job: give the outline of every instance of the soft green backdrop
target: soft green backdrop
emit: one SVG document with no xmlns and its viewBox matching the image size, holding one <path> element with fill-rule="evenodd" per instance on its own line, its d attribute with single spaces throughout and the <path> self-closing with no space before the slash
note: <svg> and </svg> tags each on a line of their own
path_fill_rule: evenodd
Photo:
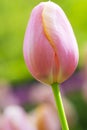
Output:
<svg viewBox="0 0 87 130">
<path fill-rule="evenodd" d="M 4 80 L 4 81 L 11 82 L 16 82 L 16 83 L 27 80 L 30 81 L 34 78 L 29 74 L 29 73 L 24 62 L 23 53 L 23 42 L 25 31 L 28 21 L 31 11 L 35 5 L 42 1 L 38 0 L 0 0 L 0 82 Z M 84 60 L 87 60 L 85 55 L 85 51 L 87 54 L 87 0 L 55 0 L 55 2 L 61 6 L 65 12 L 68 17 L 70 21 L 76 36 L 78 43 L 80 55 L 79 63 L 78 67 L 80 70 L 84 63 Z M 86 130 L 87 128 L 87 103 L 84 102 L 82 95 L 75 93 L 77 94 L 74 93 L 73 97 L 70 93 L 69 99 L 74 103 L 78 113 L 79 119 L 78 118 L 79 124 L 77 124 L 76 128 L 72 129 L 73 130 Z"/>
<path fill-rule="evenodd" d="M 25 30 L 27 25 L 28 21 L 31 11 L 35 5 L 42 1 L 38 0 L 0 0 L 0 80 L 13 81 L 18 81 L 27 79 L 31 81 L 32 77 L 29 73 L 24 62 L 23 55 L 23 42 Z M 78 43 L 80 52 L 80 56 L 79 67 L 81 67 L 84 55 L 83 52 L 86 45 L 87 39 L 87 0 L 55 0 L 55 2 L 59 4 L 63 9 L 67 15 L 71 23 L 75 33 Z"/>
</svg>

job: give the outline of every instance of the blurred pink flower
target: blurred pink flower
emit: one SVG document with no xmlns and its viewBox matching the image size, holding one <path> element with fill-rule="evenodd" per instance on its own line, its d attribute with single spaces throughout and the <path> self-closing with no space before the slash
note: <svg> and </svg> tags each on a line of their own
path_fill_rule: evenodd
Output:
<svg viewBox="0 0 87 130">
<path fill-rule="evenodd" d="M 68 20 L 63 11 L 59 6 L 54 3 L 49 1 L 50 2 L 43 2 L 36 6 L 33 10 L 27 28 L 24 41 L 24 45 L 23 50 L 24 54 L 24 58 L 29 70 L 35 78 L 47 84 L 52 84 L 55 82 L 61 83 L 70 77 L 74 71 L 77 65 L 78 61 L 78 49 L 76 40 L 71 26 Z"/>
<path fill-rule="evenodd" d="M 58 117 L 56 112 L 50 104 L 41 104 L 43 105 L 39 105 L 33 112 L 32 115 L 35 121 L 36 127 L 37 125 L 38 130 L 60 130 L 61 128 L 59 122 Z"/>
<path fill-rule="evenodd" d="M 16 96 L 15 98 L 13 94 L 12 93 L 11 88 L 12 86 L 5 81 L 3 81 L 1 82 L 0 80 L 0 109 L 2 109 L 9 105 L 18 104 L 19 102 Z"/>
<path fill-rule="evenodd" d="M 4 121 L 2 126 L 2 130 L 37 130 L 36 126 L 33 125 L 31 121 L 30 123 L 27 117 L 27 115 L 21 107 L 17 106 L 10 106 L 5 109 L 3 117 L 4 117 Z"/>
<path fill-rule="evenodd" d="M 3 128 L 4 124 L 4 118 L 2 114 L 0 114 L 0 130 L 7 130 Z"/>
</svg>

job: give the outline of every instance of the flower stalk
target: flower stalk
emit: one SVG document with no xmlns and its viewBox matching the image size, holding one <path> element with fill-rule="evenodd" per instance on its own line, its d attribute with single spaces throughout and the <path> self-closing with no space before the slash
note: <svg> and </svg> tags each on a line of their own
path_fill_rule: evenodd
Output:
<svg viewBox="0 0 87 130">
<path fill-rule="evenodd" d="M 57 83 L 53 83 L 52 86 L 52 88 L 54 96 L 56 103 L 58 114 L 60 121 L 62 129 L 63 130 L 69 130 L 68 124 L 67 121 L 65 114 L 64 108 L 63 105 L 60 91 L 59 86 Z"/>
</svg>

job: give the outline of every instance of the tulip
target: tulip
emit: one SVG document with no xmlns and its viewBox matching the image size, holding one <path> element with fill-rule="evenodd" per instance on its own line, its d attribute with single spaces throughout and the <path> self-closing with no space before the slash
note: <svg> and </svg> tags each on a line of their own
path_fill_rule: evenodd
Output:
<svg viewBox="0 0 87 130">
<path fill-rule="evenodd" d="M 63 11 L 59 6 L 54 3 L 49 1 L 50 2 L 43 2 L 36 6 L 33 10 L 31 14 L 30 18 L 25 35 L 24 44 L 24 49 L 23 47 L 24 54 L 24 58 L 28 68 L 33 76 L 38 80 L 42 82 L 52 86 L 52 88 L 54 95 L 58 112 L 59 118 L 60 116 L 60 121 L 62 126 L 62 130 L 69 130 L 68 124 L 66 118 L 62 102 L 59 86 L 58 88 L 57 85 L 63 82 L 69 78 L 75 70 L 77 65 L 79 56 L 78 52 L 78 48 L 76 40 L 71 26 L 66 16 Z"/>
<path fill-rule="evenodd" d="M 71 26 L 66 16 L 63 11 L 59 6 L 54 3 L 50 1 L 46 2 L 42 2 L 34 8 L 31 14 L 30 18 L 26 31 L 24 41 L 24 45 L 23 50 L 24 54 L 24 58 L 28 68 L 33 76 L 38 80 L 49 85 L 55 83 L 61 83 L 63 82 L 70 77 L 75 70 L 78 62 L 78 48 L 76 40 Z"/>
</svg>

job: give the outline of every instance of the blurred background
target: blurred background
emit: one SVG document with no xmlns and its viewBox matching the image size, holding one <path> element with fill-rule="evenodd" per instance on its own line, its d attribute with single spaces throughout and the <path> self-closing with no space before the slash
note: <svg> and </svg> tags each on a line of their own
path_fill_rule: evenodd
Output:
<svg viewBox="0 0 87 130">
<path fill-rule="evenodd" d="M 5 112 L 8 108 L 11 111 L 10 105 L 11 107 L 13 106 L 16 112 L 17 107 L 22 107 L 19 109 L 22 109 L 30 122 L 32 121 L 37 130 L 61 130 L 60 125 L 56 116 L 56 110 L 54 101 L 52 93 L 50 88 L 37 82 L 31 75 L 28 70 L 25 64 L 23 56 L 23 44 L 24 36 L 29 17 L 32 10 L 41 0 L 37 0 L 33 1 L 29 0 L 0 0 L 0 109 L 1 121 L 2 119 L 3 113 L 6 117 L 7 116 Z M 62 96 L 63 96 L 64 105 L 68 121 L 69 121 L 70 130 L 87 130 L 87 1 L 85 0 L 52 0 L 55 2 L 60 5 L 65 12 L 72 26 L 78 42 L 80 56 L 79 61 L 79 63 L 76 71 L 70 79 L 62 84 L 61 87 Z M 8 130 L 4 128 L 3 129 L 1 128 L 0 130 Z M 18 127 L 18 129 L 22 130 L 22 129 Z M 48 118 L 52 119 L 54 120 L 48 120 L 50 119 Z M 17 130 L 15 129 L 10 129 L 13 130 Z M 48 112 L 49 114 L 45 113 Z M 32 117 L 33 119 L 30 118 Z M 47 121 L 45 120 L 48 119 Z"/>
</svg>

